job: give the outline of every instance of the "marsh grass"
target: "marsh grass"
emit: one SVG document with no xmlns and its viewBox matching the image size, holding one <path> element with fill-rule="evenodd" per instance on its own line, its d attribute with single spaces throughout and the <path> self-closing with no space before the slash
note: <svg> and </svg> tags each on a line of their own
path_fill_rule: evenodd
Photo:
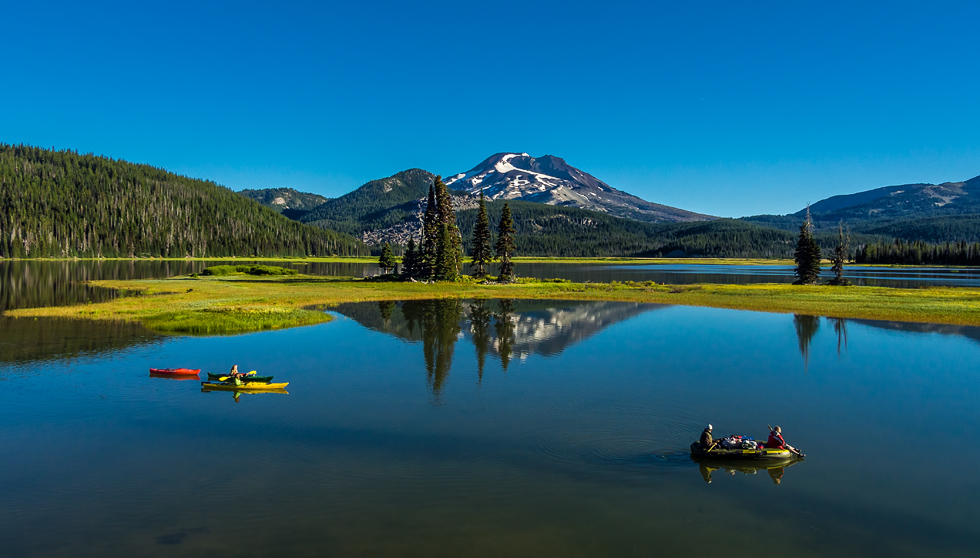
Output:
<svg viewBox="0 0 980 558">
<path fill-rule="evenodd" d="M 143 324 L 151 330 L 162 333 L 197 335 L 211 335 L 234 334 L 245 332 L 287 328 L 322 323 L 333 319 L 330 315 L 323 312 L 302 309 L 257 307 L 259 308 L 208 308 L 155 314 L 142 319 Z"/>
<path fill-rule="evenodd" d="M 481 284 L 475 281 L 435 283 L 381 282 L 312 276 L 265 276 L 233 275 L 221 277 L 182 277 L 158 280 L 111 280 L 91 282 L 96 286 L 154 294 L 150 296 L 124 297 L 97 304 L 11 310 L 4 315 L 15 317 L 65 317 L 100 320 L 136 320 L 157 332 L 201 335 L 225 334 L 308 325 L 328 320 L 329 316 L 311 308 L 326 309 L 338 303 L 369 301 L 450 298 L 482 298 L 606 300 L 686 305 L 834 317 L 970 325 L 980 325 L 980 289 L 964 288 L 899 289 L 874 287 L 797 286 L 782 284 L 720 285 L 664 285 L 653 282 L 576 283 L 529 280 L 511 284 Z"/>
</svg>

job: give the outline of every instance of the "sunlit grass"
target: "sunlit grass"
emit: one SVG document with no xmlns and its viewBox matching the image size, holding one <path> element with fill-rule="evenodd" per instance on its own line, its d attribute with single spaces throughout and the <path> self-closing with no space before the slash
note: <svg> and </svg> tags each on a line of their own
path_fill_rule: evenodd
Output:
<svg viewBox="0 0 980 558">
<path fill-rule="evenodd" d="M 950 288 L 897 289 L 881 287 L 796 286 L 781 284 L 724 285 L 664 285 L 653 282 L 615 282 L 606 284 L 534 281 L 520 284 L 484 285 L 471 281 L 433 284 L 371 281 L 313 276 L 258 277 L 240 275 L 220 277 L 180 277 L 156 280 L 108 280 L 91 282 L 98 286 L 140 292 L 140 296 L 118 298 L 108 302 L 72 306 L 12 310 L 5 314 L 14 317 L 37 317 L 46 316 L 101 320 L 137 320 L 156 332 L 190 334 L 225 334 L 300 326 L 326 321 L 329 317 L 310 308 L 325 308 L 345 302 L 445 298 L 485 298 L 605 300 L 673 304 L 837 317 L 969 325 L 980 325 L 980 288 Z"/>
</svg>

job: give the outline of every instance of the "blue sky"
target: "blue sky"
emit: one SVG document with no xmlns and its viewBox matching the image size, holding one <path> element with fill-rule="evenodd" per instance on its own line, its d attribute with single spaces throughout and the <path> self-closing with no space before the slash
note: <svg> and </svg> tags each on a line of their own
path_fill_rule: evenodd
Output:
<svg viewBox="0 0 980 558">
<path fill-rule="evenodd" d="M 185 175 L 210 179 L 233 189 L 287 187 L 337 197 L 370 180 L 415 167 L 445 175 L 466 171 L 494 153 L 507 151 L 555 155 L 615 187 L 659 203 L 721 216 L 792 212 L 828 196 L 901 183 L 959 181 L 980 175 L 980 47 L 976 34 L 980 5 L 975 2 L 495 2 L 61 2 L 7 3 L 0 21 L 4 60 L 0 68 L 0 142 L 73 149 L 161 167 Z"/>
</svg>

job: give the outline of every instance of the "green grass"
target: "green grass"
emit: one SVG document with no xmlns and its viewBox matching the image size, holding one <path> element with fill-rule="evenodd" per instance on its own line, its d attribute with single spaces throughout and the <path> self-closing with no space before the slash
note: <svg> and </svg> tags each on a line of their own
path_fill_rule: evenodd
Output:
<svg viewBox="0 0 980 558">
<path fill-rule="evenodd" d="M 152 315 L 141 320 L 147 328 L 162 333 L 196 335 L 219 335 L 236 334 L 244 332 L 278 329 L 323 323 L 332 320 L 331 316 L 323 312 L 299 309 L 281 309 L 259 307 L 261 308 L 210 308 L 172 312 L 165 312 Z"/>
<path fill-rule="evenodd" d="M 141 296 L 117 298 L 109 302 L 62 307 L 19 309 L 4 313 L 14 318 L 47 316 L 97 320 L 135 320 L 158 332 L 201 335 L 228 334 L 309 325 L 330 319 L 325 313 L 310 310 L 347 302 L 449 298 L 486 298 L 604 300 L 687 305 L 846 318 L 970 325 L 980 325 L 980 289 L 963 288 L 896 289 L 880 287 L 795 286 L 782 284 L 726 285 L 663 285 L 652 282 L 575 283 L 526 280 L 516 284 L 486 285 L 471 280 L 436 284 L 371 281 L 313 276 L 265 276 L 233 275 L 216 277 L 94 281 L 92 285 L 139 292 Z"/>
<path fill-rule="evenodd" d="M 237 274 L 243 274 L 260 276 L 265 275 L 279 276 L 286 275 L 298 275 L 297 270 L 275 266 L 261 265 L 240 265 L 236 266 L 228 265 L 220 265 L 218 266 L 211 266 L 204 269 L 200 274 L 206 276 L 221 276 Z"/>
</svg>

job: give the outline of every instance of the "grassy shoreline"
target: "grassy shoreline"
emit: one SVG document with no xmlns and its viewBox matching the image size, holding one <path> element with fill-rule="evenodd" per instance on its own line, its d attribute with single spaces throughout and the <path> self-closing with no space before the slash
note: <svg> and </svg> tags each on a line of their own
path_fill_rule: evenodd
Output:
<svg viewBox="0 0 980 558">
<path fill-rule="evenodd" d="M 651 282 L 598 284 L 594 283 L 542 282 L 502 285 L 483 285 L 472 282 L 425 284 L 421 283 L 383 282 L 301 275 L 282 277 L 232 275 L 219 277 L 180 277 L 152 280 L 107 280 L 90 282 L 96 286 L 138 292 L 141 296 L 123 297 L 105 303 L 11 310 L 3 315 L 16 318 L 53 317 L 99 320 L 135 320 L 158 332 L 186 334 L 226 334 L 309 325 L 330 320 L 329 315 L 309 308 L 323 309 L 343 302 L 452 298 L 486 298 L 604 300 L 683 305 L 848 318 L 980 326 L 980 289 L 966 288 L 899 289 L 880 287 L 803 287 L 781 284 L 723 285 L 662 285 Z"/>
</svg>

